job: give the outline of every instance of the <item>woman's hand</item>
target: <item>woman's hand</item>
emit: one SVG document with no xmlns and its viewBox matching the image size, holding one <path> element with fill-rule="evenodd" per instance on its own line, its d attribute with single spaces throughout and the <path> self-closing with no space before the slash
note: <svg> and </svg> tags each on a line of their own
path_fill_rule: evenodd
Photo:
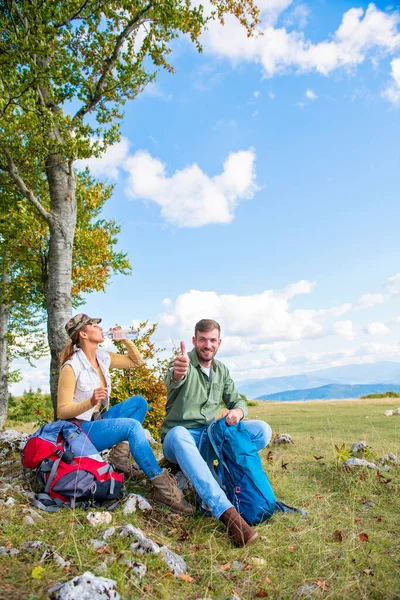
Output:
<svg viewBox="0 0 400 600">
<path fill-rule="evenodd" d="M 107 396 L 108 392 L 106 387 L 100 387 L 102 388 L 98 388 L 94 389 L 93 394 L 91 398 L 91 404 L 93 407 L 107 398 Z"/>
</svg>

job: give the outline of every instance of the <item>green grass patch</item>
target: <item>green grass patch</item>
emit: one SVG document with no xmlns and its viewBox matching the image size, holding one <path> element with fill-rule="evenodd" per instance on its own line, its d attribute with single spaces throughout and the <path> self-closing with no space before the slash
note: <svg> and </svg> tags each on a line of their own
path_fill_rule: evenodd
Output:
<svg viewBox="0 0 400 600">
<path fill-rule="evenodd" d="M 0 583 L 0 598 L 25 599 L 45 599 L 48 586 L 88 570 L 117 581 L 117 590 L 123 599 L 225 599 L 235 593 L 243 600 L 265 596 L 273 600 L 295 598 L 299 586 L 315 584 L 317 590 L 311 597 L 333 599 L 400 599 L 400 544 L 399 527 L 400 501 L 399 497 L 400 467 L 394 465 L 388 473 L 360 469 L 349 472 L 337 467 L 337 448 L 350 449 L 352 443 L 362 440 L 372 447 L 377 457 L 390 452 L 400 456 L 400 416 L 383 417 L 384 410 L 397 408 L 398 400 L 388 398 L 385 403 L 369 400 L 283 403 L 259 402 L 250 408 L 249 417 L 263 419 L 270 423 L 274 433 L 290 433 L 295 445 L 276 447 L 272 444 L 260 454 L 279 500 L 310 511 L 309 519 L 296 514 L 275 514 L 271 520 L 257 527 L 259 540 L 244 550 L 232 547 L 222 524 L 200 515 L 189 517 L 171 514 L 167 509 L 156 508 L 149 516 L 139 512 L 126 518 L 119 506 L 113 513 L 113 526 L 121 526 L 131 522 L 159 544 L 164 544 L 185 558 L 192 581 L 175 580 L 160 558 L 148 555 L 136 557 L 130 550 L 129 538 L 112 537 L 101 552 L 94 551 L 88 543 L 106 528 L 95 529 L 87 523 L 85 512 L 64 510 L 54 515 L 42 513 L 43 519 L 29 529 L 23 522 L 23 508 L 30 506 L 22 496 L 12 494 L 18 502 L 14 507 L 0 506 L 0 545 L 18 548 L 22 541 L 39 539 L 47 543 L 66 560 L 72 561 L 68 572 L 48 561 L 40 562 L 41 552 L 2 557 L 2 575 Z M 148 572 L 140 583 L 123 561 L 127 558 L 147 563 Z M 19 456 L 15 455 L 15 465 L 1 468 L 3 481 L 19 470 Z M 130 483 L 130 490 L 149 495 L 150 487 L 136 488 Z M 234 570 L 234 560 L 246 564 L 243 571 Z M 43 567 L 36 579 L 33 569 Z M 103 568 L 101 563 L 114 559 Z"/>
</svg>

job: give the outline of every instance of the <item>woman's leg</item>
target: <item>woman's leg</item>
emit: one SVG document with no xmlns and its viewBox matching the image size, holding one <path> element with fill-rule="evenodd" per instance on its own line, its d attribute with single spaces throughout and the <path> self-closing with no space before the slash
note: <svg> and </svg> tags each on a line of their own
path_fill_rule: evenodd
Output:
<svg viewBox="0 0 400 600">
<path fill-rule="evenodd" d="M 87 434 L 99 452 L 105 449 L 109 448 L 122 441 L 128 441 L 131 453 L 135 460 L 139 466 L 150 480 L 162 473 L 162 470 L 158 464 L 147 440 L 143 429 L 139 421 L 132 418 L 113 418 L 107 417 L 106 419 L 95 421 L 82 422 L 81 426 Z"/>
<path fill-rule="evenodd" d="M 133 396 L 122 402 L 115 405 L 101 415 L 103 419 L 127 418 L 131 418 L 143 423 L 143 422 L 148 410 L 148 402 L 141 396 Z"/>
</svg>

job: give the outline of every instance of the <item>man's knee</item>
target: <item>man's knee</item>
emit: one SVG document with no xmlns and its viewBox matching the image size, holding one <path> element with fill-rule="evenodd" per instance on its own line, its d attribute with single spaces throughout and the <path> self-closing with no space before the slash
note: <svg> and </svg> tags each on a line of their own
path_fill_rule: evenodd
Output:
<svg viewBox="0 0 400 600">
<path fill-rule="evenodd" d="M 185 427 L 181 426 L 176 426 L 168 431 L 164 439 L 164 445 L 168 445 L 172 444 L 174 447 L 182 445 L 189 443 L 195 446 L 195 442 L 189 432 Z"/>
<path fill-rule="evenodd" d="M 271 439 L 272 435 L 272 430 L 269 424 L 263 421 L 258 421 L 259 426 L 260 430 L 260 442 L 263 446 L 263 447 L 267 446 Z"/>
</svg>

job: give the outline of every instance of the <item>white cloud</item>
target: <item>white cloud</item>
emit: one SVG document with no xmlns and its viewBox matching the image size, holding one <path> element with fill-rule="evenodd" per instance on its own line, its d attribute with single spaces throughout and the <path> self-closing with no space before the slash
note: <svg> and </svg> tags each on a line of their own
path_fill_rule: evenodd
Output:
<svg viewBox="0 0 400 600">
<path fill-rule="evenodd" d="M 391 73 L 392 81 L 387 87 L 381 95 L 391 102 L 396 105 L 400 105 L 400 57 L 391 61 Z"/>
<path fill-rule="evenodd" d="M 191 338 L 195 323 L 202 318 L 213 318 L 221 324 L 224 341 L 224 354 L 244 354 L 249 352 L 266 351 L 273 342 L 290 342 L 321 337 L 329 334 L 330 330 L 326 323 L 346 311 L 350 305 L 321 310 L 291 310 L 288 301 L 298 294 L 309 293 L 314 284 L 306 281 L 302 281 L 281 291 L 267 290 L 261 293 L 249 296 L 230 294 L 218 294 L 213 291 L 190 290 L 179 295 L 174 302 L 164 303 L 165 311 L 158 319 L 161 327 L 165 330 L 173 330 L 175 335 L 184 336 L 185 340 Z M 343 325 L 341 335 L 350 336 L 349 325 Z M 275 346 L 274 350 L 282 350 Z"/>
<path fill-rule="evenodd" d="M 117 181 L 119 173 L 119 170 L 123 165 L 128 156 L 130 141 L 125 137 L 121 137 L 121 140 L 108 148 L 99 158 L 91 158 L 89 159 L 76 161 L 76 166 L 79 168 L 83 168 L 88 167 L 93 175 L 97 177 L 111 178 Z M 93 139 L 93 143 L 97 142 Z"/>
<path fill-rule="evenodd" d="M 370 308 L 379 305 L 383 304 L 385 301 L 385 296 L 382 294 L 376 294 L 368 293 L 362 295 L 355 304 L 355 308 Z"/>
<path fill-rule="evenodd" d="M 253 95 L 254 95 L 254 98 L 258 98 L 260 95 L 260 91 L 255 91 Z"/>
<path fill-rule="evenodd" d="M 387 290 L 390 295 L 396 295 L 400 294 L 400 273 L 388 278 L 388 282 L 386 286 Z"/>
<path fill-rule="evenodd" d="M 382 335 L 387 334 L 389 330 L 386 324 L 378 322 L 371 322 L 373 323 L 369 323 L 365 329 L 365 333 L 368 335 L 372 335 L 373 336 L 378 335 Z"/>
<path fill-rule="evenodd" d="M 355 332 L 353 328 L 353 325 L 351 320 L 347 320 L 343 321 L 338 321 L 334 323 L 333 330 L 336 334 L 346 339 L 351 340 L 355 337 Z"/>
<path fill-rule="evenodd" d="M 305 94 L 306 98 L 312 101 L 315 101 L 318 97 L 316 93 L 311 89 L 307 89 Z"/>
<path fill-rule="evenodd" d="M 309 8 L 306 4 L 300 4 L 295 6 L 284 19 L 283 22 L 286 27 L 296 27 L 300 29 L 304 29 L 308 23 L 308 18 L 311 12 Z"/>
<path fill-rule="evenodd" d="M 400 46 L 400 34 L 397 29 L 400 19 L 398 12 L 390 14 L 380 10 L 371 2 L 366 10 L 359 8 L 353 8 L 344 13 L 341 24 L 331 38 L 317 43 L 307 40 L 301 31 L 289 31 L 285 28 L 275 28 L 269 16 L 263 19 L 260 28 L 262 36 L 247 38 L 245 30 L 234 18 L 227 18 L 224 28 L 217 23 L 211 24 L 208 31 L 204 34 L 204 46 L 207 51 L 221 58 L 227 58 L 234 64 L 242 62 L 253 62 L 261 65 L 267 78 L 293 69 L 299 72 L 317 72 L 327 76 L 339 68 L 350 70 L 364 62 L 368 56 L 377 57 L 394 53 Z"/>
<path fill-rule="evenodd" d="M 269 95 L 268 93 L 270 99 L 273 100 L 274 100 L 276 96 L 275 93 L 271 92 L 269 92 Z"/>
<path fill-rule="evenodd" d="M 253 149 L 231 153 L 226 160 L 221 174 L 211 177 L 204 173 L 196 163 L 176 171 L 170 178 L 166 173 L 166 164 L 160 160 L 151 156 L 147 151 L 139 151 L 125 161 L 125 168 L 129 174 L 129 180 L 126 191 L 129 196 L 152 201 L 160 205 L 162 215 L 166 221 L 180 227 L 198 227 L 213 223 L 230 223 L 234 218 L 236 206 L 240 200 L 251 199 L 258 189 L 255 182 L 255 153 Z"/>
</svg>

